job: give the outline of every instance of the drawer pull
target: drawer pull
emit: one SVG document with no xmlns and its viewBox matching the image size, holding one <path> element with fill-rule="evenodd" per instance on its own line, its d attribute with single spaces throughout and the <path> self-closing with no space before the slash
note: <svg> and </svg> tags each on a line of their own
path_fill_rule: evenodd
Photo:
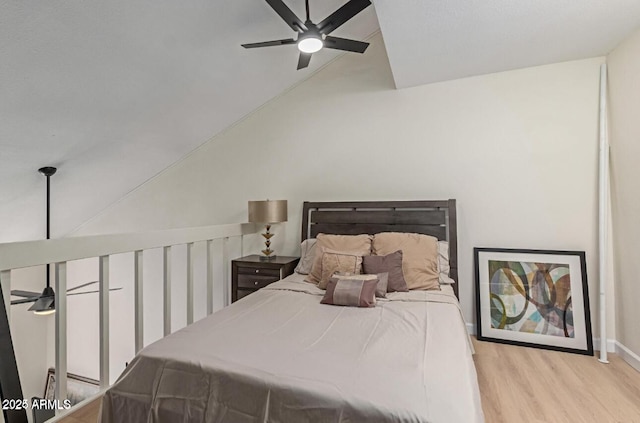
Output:
<svg viewBox="0 0 640 423">
<path fill-rule="evenodd" d="M 254 284 L 256 286 L 258 286 L 259 282 L 257 281 L 255 281 Z"/>
<path fill-rule="evenodd" d="M 255 273 L 259 273 L 260 271 L 261 270 L 257 269 L 256 268 Z"/>
</svg>

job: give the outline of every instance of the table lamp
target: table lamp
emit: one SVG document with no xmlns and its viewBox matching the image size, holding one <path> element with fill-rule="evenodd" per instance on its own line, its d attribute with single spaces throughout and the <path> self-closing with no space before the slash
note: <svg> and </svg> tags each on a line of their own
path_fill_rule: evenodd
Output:
<svg viewBox="0 0 640 423">
<path fill-rule="evenodd" d="M 283 222 L 287 222 L 287 200 L 268 200 L 264 201 L 248 201 L 248 221 L 251 223 L 261 223 L 265 224 L 266 232 L 261 234 L 265 239 L 265 249 L 262 250 L 263 256 L 259 257 L 263 260 L 267 261 L 275 259 L 276 256 L 270 247 L 271 243 L 270 239 L 275 235 L 270 232 L 271 224 Z"/>
</svg>

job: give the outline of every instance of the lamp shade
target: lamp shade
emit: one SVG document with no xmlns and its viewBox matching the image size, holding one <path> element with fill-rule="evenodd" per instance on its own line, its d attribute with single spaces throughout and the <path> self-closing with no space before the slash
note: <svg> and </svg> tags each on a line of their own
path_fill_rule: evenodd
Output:
<svg viewBox="0 0 640 423">
<path fill-rule="evenodd" d="M 287 222 L 287 200 L 267 200 L 265 201 L 248 201 L 248 221 L 251 223 L 270 223 Z"/>
</svg>

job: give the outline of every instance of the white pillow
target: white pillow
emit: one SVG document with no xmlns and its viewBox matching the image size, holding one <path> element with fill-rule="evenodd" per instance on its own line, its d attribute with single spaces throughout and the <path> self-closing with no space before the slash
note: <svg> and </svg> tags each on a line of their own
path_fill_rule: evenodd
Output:
<svg viewBox="0 0 640 423">
<path fill-rule="evenodd" d="M 453 284 L 456 282 L 448 276 L 450 272 L 449 255 L 449 245 L 447 241 L 438 241 L 438 266 L 439 284 Z"/>
<path fill-rule="evenodd" d="M 310 272 L 314 261 L 316 245 L 316 238 L 304 240 L 301 244 L 301 251 L 300 260 L 298 264 L 295 269 L 295 273 L 306 275 Z"/>
</svg>

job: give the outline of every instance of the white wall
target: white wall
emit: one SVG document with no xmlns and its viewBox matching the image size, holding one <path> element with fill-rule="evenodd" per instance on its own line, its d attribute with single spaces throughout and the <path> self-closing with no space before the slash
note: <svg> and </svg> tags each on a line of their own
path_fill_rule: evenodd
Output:
<svg viewBox="0 0 640 423">
<path fill-rule="evenodd" d="M 611 171 L 613 220 L 614 236 L 616 285 L 616 299 L 618 340 L 636 354 L 640 356 L 640 309 L 637 302 L 640 297 L 640 286 L 637 275 L 637 252 L 640 247 L 640 224 L 637 219 L 640 214 L 640 198 L 638 194 L 638 182 L 640 178 L 640 169 L 637 164 L 640 153 L 640 122 L 638 118 L 638 108 L 640 96 L 640 29 L 627 39 L 608 56 L 610 96 Z"/>
<path fill-rule="evenodd" d="M 472 248 L 478 246 L 586 250 L 590 278 L 592 315 L 596 316 L 596 240 L 598 81 L 600 58 L 550 65 L 399 90 L 394 90 L 382 39 L 378 35 L 365 55 L 345 55 L 315 75 L 264 106 L 81 227 L 77 234 L 85 234 L 246 221 L 246 200 L 268 198 L 289 200 L 289 222 L 275 227 L 275 250 L 292 255 L 298 252 L 302 201 L 345 200 L 439 199 L 454 198 L 458 200 L 461 300 L 467 321 L 474 321 Z M 259 251 L 255 241 L 249 252 Z"/>
</svg>

